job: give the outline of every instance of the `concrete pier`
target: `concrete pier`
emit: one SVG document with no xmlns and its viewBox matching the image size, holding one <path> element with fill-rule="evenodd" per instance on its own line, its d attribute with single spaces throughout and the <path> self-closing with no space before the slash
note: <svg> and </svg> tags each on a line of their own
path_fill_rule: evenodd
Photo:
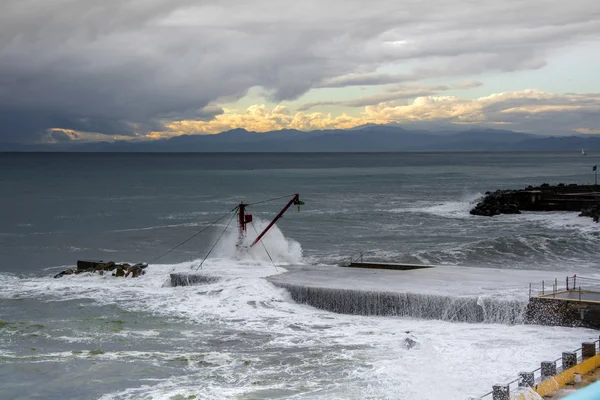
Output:
<svg viewBox="0 0 600 400">
<path fill-rule="evenodd" d="M 171 273 L 170 276 L 170 282 L 172 287 L 183 286 L 189 286 L 214 283 L 219 281 L 222 279 L 218 276 L 210 275 L 195 273 Z"/>
<path fill-rule="evenodd" d="M 403 271 L 418 269 L 430 268 L 434 268 L 434 266 L 428 265 L 397 263 L 360 262 L 359 262 L 352 262 L 349 264 L 343 266 L 350 268 L 362 268 L 381 269 L 385 269 Z"/>
<path fill-rule="evenodd" d="M 600 292 L 588 290 L 577 290 L 567 290 L 557 291 L 542 295 L 535 296 L 530 299 L 527 308 L 527 320 L 535 324 L 548 325 L 575 326 L 587 327 L 596 329 L 600 329 Z"/>
<path fill-rule="evenodd" d="M 355 263 L 355 267 L 315 266 L 299 265 L 284 266 L 289 272 L 265 277 L 273 284 L 288 291 L 293 301 L 333 312 L 360 315 L 403 316 L 427 319 L 436 319 L 461 322 L 487 322 L 512 324 L 531 323 L 546 325 L 585 326 L 600 326 L 600 302 L 591 305 L 580 301 L 559 302 L 560 293 L 529 298 L 527 288 L 528 282 L 541 282 L 553 277 L 548 272 L 447 266 L 430 266 L 384 263 Z M 182 286 L 212 284 L 223 278 L 207 272 L 197 273 L 171 273 L 171 286 Z M 564 293 L 566 301 L 575 295 Z"/>
</svg>

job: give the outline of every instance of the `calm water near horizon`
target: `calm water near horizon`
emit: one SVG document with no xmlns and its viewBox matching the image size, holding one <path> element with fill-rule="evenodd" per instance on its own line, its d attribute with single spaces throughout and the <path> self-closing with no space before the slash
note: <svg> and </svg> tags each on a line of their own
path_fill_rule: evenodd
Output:
<svg viewBox="0 0 600 400">
<path fill-rule="evenodd" d="M 593 184 L 592 166 L 600 163 L 600 154 L 565 153 L 515 153 L 109 154 L 0 153 L 0 372 L 6 383 L 0 386 L 0 398 L 187 399 L 191 397 L 213 399 L 335 398 L 344 399 L 462 399 L 485 392 L 494 384 L 548 357 L 559 357 L 558 349 L 577 348 L 592 332 L 579 329 L 356 316 L 334 314 L 293 303 L 285 292 L 272 286 L 262 278 L 277 272 L 262 249 L 242 257 L 228 245 L 237 233 L 231 227 L 205 264 L 210 271 L 227 274 L 226 281 L 200 287 L 172 288 L 166 284 L 170 271 L 186 271 L 198 265 L 225 226 L 227 219 L 151 265 L 143 278 L 122 280 L 106 276 L 73 276 L 54 280 L 51 276 L 85 258 L 135 262 L 148 262 L 202 229 L 243 201 L 250 203 L 299 193 L 305 203 L 300 210 L 290 209 L 263 242 L 280 269 L 290 264 L 338 265 L 363 251 L 365 259 L 493 268 L 546 270 L 561 277 L 575 270 L 600 275 L 600 225 L 571 213 L 529 213 L 491 218 L 470 216 L 468 211 L 486 191 L 547 183 Z M 258 231 L 285 205 L 286 198 L 250 207 Z M 405 346 L 407 336 L 419 346 Z M 427 360 L 438 359 L 433 371 Z M 429 377 L 433 373 L 439 378 L 432 384 Z"/>
</svg>

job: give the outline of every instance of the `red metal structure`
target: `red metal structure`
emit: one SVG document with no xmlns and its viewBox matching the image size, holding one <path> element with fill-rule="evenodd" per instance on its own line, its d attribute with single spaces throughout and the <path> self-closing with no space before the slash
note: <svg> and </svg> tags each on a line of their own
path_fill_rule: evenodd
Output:
<svg viewBox="0 0 600 400">
<path fill-rule="evenodd" d="M 238 207 L 238 223 L 239 229 L 241 234 L 246 232 L 246 224 L 252 222 L 252 215 L 250 214 L 246 214 L 245 210 L 248 204 L 240 203 Z"/>
<path fill-rule="evenodd" d="M 292 198 L 269 224 L 257 237 L 250 246 L 251 247 L 258 243 L 262 238 L 283 215 L 292 205 L 297 205 L 298 207 L 304 203 L 300 201 L 299 194 L 295 194 Z M 238 220 L 239 232 L 240 244 L 246 233 L 246 224 L 252 222 L 252 215 L 246 213 L 246 208 L 248 204 L 241 203 L 238 207 Z"/>
</svg>

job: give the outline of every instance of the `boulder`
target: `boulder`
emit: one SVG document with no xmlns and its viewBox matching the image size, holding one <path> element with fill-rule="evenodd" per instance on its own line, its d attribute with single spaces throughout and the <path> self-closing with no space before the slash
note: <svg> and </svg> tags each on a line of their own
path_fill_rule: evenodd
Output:
<svg viewBox="0 0 600 400">
<path fill-rule="evenodd" d="M 69 274 L 93 273 L 97 272 L 101 275 L 103 275 L 105 271 L 112 271 L 117 270 L 111 275 L 116 276 L 126 276 L 126 270 L 135 269 L 135 273 L 131 272 L 132 275 L 139 276 L 144 274 L 143 268 L 144 269 L 149 265 L 146 263 L 139 263 L 132 265 L 128 263 L 121 263 L 119 264 L 112 261 L 105 262 L 100 260 L 77 260 L 77 269 L 74 271 L 69 268 L 70 273 L 64 271 L 54 277 L 58 277 Z"/>
<path fill-rule="evenodd" d="M 71 275 L 75 272 L 71 269 L 67 269 L 55 275 L 54 278 L 59 278 L 63 276 L 64 275 Z"/>
<path fill-rule="evenodd" d="M 600 203 L 598 203 L 586 209 L 582 209 L 580 214 L 578 215 L 581 217 L 591 217 L 597 224 L 600 220 Z"/>
<path fill-rule="evenodd" d="M 97 266 L 105 263 L 101 260 L 78 260 L 77 263 L 77 269 L 80 270 L 87 270 L 92 269 L 92 270 Z"/>
<path fill-rule="evenodd" d="M 520 211 L 518 207 L 510 196 L 505 196 L 505 192 L 499 190 L 493 193 L 487 192 L 488 193 L 469 213 L 473 215 L 486 216 L 493 216 L 503 214 L 520 214 Z"/>
</svg>

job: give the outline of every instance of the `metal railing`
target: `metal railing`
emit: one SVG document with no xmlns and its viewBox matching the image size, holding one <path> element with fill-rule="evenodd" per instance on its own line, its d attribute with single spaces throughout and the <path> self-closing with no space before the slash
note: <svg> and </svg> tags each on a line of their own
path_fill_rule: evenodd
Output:
<svg viewBox="0 0 600 400">
<path fill-rule="evenodd" d="M 596 292 L 600 293 L 600 279 L 574 275 L 572 276 L 567 276 L 564 281 L 564 285 L 562 286 L 563 281 L 556 278 L 552 281 L 548 282 L 543 280 L 540 286 L 535 286 L 531 283 L 529 283 L 529 298 L 538 297 L 555 298 L 563 293 L 574 292 L 578 292 L 579 296 L 578 300 L 581 301 L 582 295 L 587 292 Z"/>
<path fill-rule="evenodd" d="M 542 366 L 532 371 L 526 371 L 529 373 L 533 373 L 533 388 L 545 380 L 550 378 L 554 375 L 544 377 L 542 374 Z M 523 378 L 520 376 L 515 379 L 504 384 L 509 387 L 509 392 L 513 394 L 513 391 L 523 387 L 529 387 L 523 384 Z M 556 367 L 556 374 L 559 374 L 564 371 L 563 364 L 563 356 L 552 361 Z M 479 397 L 472 397 L 467 400 L 477 400 L 492 399 L 493 397 L 494 390 L 492 390 Z M 572 353 L 576 353 L 577 365 L 583 361 L 582 347 L 581 347 L 571 352 Z M 596 354 L 600 354 L 600 339 L 593 341 Z"/>
<path fill-rule="evenodd" d="M 364 253 L 365 252 L 361 251 L 360 252 L 355 258 L 352 254 L 350 257 L 350 261 L 349 264 L 351 264 L 357 262 L 363 262 Z"/>
</svg>

